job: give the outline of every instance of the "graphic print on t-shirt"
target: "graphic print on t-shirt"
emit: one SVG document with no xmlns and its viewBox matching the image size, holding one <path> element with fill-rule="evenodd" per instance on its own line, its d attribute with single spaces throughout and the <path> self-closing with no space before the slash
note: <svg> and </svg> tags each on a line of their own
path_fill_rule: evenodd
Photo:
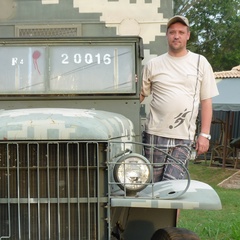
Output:
<svg viewBox="0 0 240 240">
<path fill-rule="evenodd" d="M 174 125 L 170 125 L 169 128 L 170 129 L 176 128 L 182 124 L 183 124 L 184 121 L 188 113 L 192 112 L 191 111 L 187 111 L 187 109 L 185 109 L 183 113 L 181 113 L 173 119 L 176 119 L 174 123 Z"/>
</svg>

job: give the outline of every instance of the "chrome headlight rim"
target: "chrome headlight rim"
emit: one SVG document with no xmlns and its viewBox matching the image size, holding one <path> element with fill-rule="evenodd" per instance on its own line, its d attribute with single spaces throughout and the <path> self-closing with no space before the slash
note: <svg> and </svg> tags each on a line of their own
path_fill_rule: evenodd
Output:
<svg viewBox="0 0 240 240">
<path fill-rule="evenodd" d="M 113 172 L 113 176 L 116 183 L 120 188 L 121 189 L 128 192 L 138 192 L 142 190 L 148 186 L 151 181 L 152 177 L 151 176 L 151 165 L 148 159 L 143 156 L 143 155 L 135 153 L 131 153 L 123 156 L 118 159 L 114 166 Z M 146 176 L 140 178 L 145 180 L 142 182 L 133 183 L 129 183 L 126 179 L 128 174 L 135 175 L 133 176 L 137 178 L 137 173 L 138 175 L 140 170 L 143 170 L 142 173 L 146 172 Z M 124 176 L 119 176 L 124 173 Z"/>
</svg>

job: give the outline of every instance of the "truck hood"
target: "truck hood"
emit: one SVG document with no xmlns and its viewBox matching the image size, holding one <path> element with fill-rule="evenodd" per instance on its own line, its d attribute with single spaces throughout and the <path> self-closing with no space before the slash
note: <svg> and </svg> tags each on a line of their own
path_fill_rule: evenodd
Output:
<svg viewBox="0 0 240 240">
<path fill-rule="evenodd" d="M 5 140 L 84 140 L 106 140 L 120 138 L 126 138 L 130 141 L 134 133 L 133 124 L 129 119 L 120 114 L 110 112 L 87 109 L 45 108 L 34 108 L 34 109 L 0 110 L 0 139 Z"/>
</svg>

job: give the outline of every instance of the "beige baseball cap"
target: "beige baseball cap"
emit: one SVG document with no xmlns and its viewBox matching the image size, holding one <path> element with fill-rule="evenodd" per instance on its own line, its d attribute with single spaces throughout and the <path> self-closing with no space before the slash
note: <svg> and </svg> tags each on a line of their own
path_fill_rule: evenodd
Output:
<svg viewBox="0 0 240 240">
<path fill-rule="evenodd" d="M 184 24 L 189 27 L 189 22 L 187 18 L 183 16 L 177 15 L 175 16 L 174 16 L 171 18 L 169 20 L 167 24 L 167 28 L 169 28 L 173 23 L 180 22 Z"/>
</svg>

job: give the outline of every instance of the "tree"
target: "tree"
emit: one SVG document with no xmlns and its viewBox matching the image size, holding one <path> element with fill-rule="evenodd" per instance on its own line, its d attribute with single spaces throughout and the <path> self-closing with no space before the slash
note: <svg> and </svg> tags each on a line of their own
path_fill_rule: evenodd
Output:
<svg viewBox="0 0 240 240">
<path fill-rule="evenodd" d="M 240 42 L 239 38 L 240 34 L 240 29 L 239 25 L 240 21 L 240 0 L 230 0 L 226 1 L 218 0 L 174 0 L 174 14 L 183 15 L 189 18 L 191 30 L 191 37 L 188 44 L 188 48 L 192 51 L 202 54 L 208 59 L 212 66 L 214 71 L 220 71 L 229 70 L 240 64 Z"/>
</svg>

